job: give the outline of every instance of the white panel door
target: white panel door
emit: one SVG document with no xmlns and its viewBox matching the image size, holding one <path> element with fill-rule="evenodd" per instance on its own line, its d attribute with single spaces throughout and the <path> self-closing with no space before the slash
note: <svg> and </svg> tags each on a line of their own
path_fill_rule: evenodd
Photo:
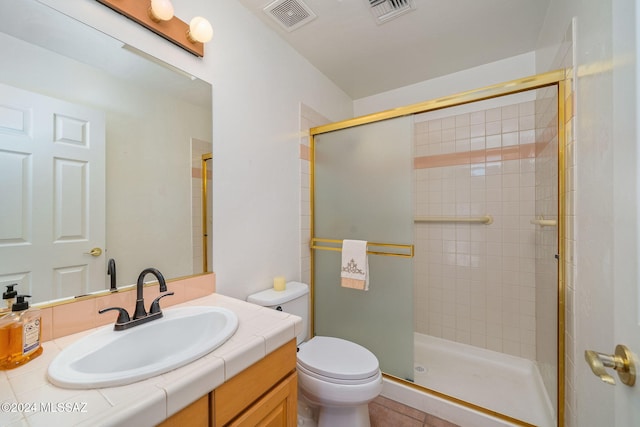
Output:
<svg viewBox="0 0 640 427">
<path fill-rule="evenodd" d="M 88 253 L 94 248 L 105 249 L 105 116 L 103 112 L 5 85 L 0 84 L 0 199 L 4 208 L 0 219 L 0 284 L 19 283 L 19 292 L 33 295 L 32 301 L 45 301 L 85 293 L 104 288 L 106 281 L 104 256 L 93 256 Z"/>
</svg>

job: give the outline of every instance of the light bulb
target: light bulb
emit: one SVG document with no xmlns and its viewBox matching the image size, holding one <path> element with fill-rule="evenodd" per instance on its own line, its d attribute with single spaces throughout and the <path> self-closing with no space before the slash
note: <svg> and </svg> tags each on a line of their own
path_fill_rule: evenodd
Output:
<svg viewBox="0 0 640 427">
<path fill-rule="evenodd" d="M 189 29 L 187 33 L 188 39 L 192 42 L 198 42 L 205 43 L 211 40 L 213 33 L 212 27 L 208 21 L 204 18 L 199 16 L 193 18 L 190 22 Z"/>
<path fill-rule="evenodd" d="M 172 4 L 170 0 L 151 0 L 151 5 L 149 9 L 149 15 L 151 19 L 155 22 L 168 21 L 172 19 L 174 15 L 174 9 Z"/>
</svg>

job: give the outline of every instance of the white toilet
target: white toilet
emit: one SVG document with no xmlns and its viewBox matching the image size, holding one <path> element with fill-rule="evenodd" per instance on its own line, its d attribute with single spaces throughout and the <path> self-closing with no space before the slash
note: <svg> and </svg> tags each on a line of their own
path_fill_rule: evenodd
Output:
<svg viewBox="0 0 640 427">
<path fill-rule="evenodd" d="M 315 425 L 314 420 L 319 427 L 370 427 L 368 403 L 378 396 L 382 390 L 382 377 L 376 356 L 364 347 L 349 341 L 332 337 L 316 336 L 305 342 L 308 333 L 309 307 L 309 288 L 305 283 L 289 282 L 284 292 L 268 289 L 249 296 L 247 301 L 253 303 L 296 315 L 303 319 L 303 332 L 297 337 L 298 349 L 297 364 L 299 397 L 298 414 L 298 425 L 306 427 Z"/>
</svg>

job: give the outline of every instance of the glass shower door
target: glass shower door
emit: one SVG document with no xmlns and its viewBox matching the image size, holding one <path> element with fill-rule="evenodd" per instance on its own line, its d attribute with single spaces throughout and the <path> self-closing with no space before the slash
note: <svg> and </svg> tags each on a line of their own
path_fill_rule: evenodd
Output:
<svg viewBox="0 0 640 427">
<path fill-rule="evenodd" d="M 413 245 L 412 132 L 412 117 L 403 117 L 316 135 L 314 142 L 314 224 L 313 237 L 321 239 L 352 239 L 378 243 Z M 316 249 L 314 253 L 314 290 L 315 334 L 343 338 L 360 344 L 372 351 L 377 357 L 383 372 L 404 379 L 413 380 L 413 259 L 386 255 L 368 255 L 370 290 L 363 291 L 340 287 L 341 252 Z M 372 251 L 381 249 L 371 246 Z"/>
</svg>

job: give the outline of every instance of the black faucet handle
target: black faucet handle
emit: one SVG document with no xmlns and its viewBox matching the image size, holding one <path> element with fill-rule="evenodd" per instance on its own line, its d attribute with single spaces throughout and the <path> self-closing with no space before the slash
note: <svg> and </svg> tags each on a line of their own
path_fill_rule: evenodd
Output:
<svg viewBox="0 0 640 427">
<path fill-rule="evenodd" d="M 119 314 L 116 323 L 121 324 L 128 322 L 131 320 L 129 315 L 126 309 L 118 307 L 108 307 L 110 308 L 105 308 L 98 311 L 99 314 L 102 314 L 108 311 L 117 310 L 119 311 Z"/>
<path fill-rule="evenodd" d="M 174 292 L 168 292 L 157 297 L 152 303 L 149 310 L 149 315 L 159 313 L 161 312 L 159 301 L 164 297 L 174 295 Z"/>
</svg>

